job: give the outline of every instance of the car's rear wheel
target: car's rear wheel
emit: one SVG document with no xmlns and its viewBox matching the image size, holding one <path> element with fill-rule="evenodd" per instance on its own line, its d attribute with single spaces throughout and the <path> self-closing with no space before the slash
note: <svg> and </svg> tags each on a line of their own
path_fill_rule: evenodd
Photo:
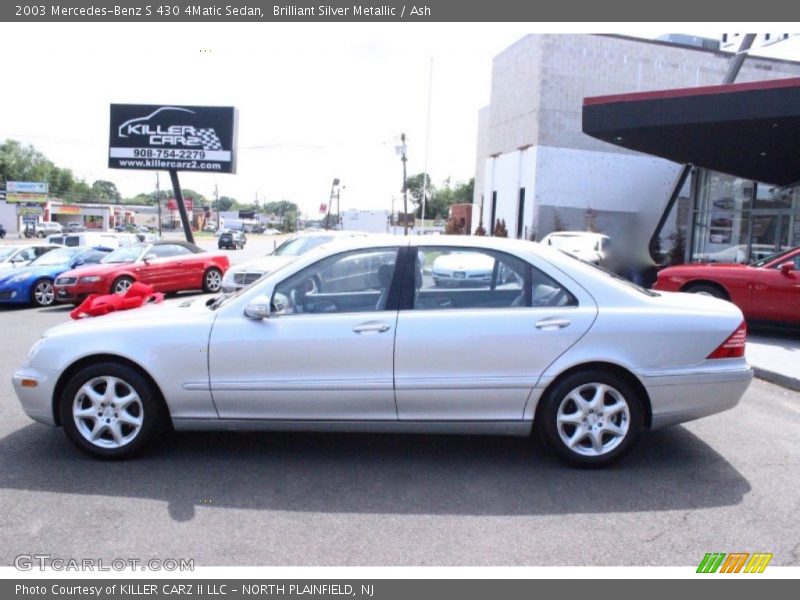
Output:
<svg viewBox="0 0 800 600">
<path fill-rule="evenodd" d="M 140 452 L 163 428 L 168 417 L 165 408 L 152 384 L 138 371 L 128 366 L 111 362 L 106 362 L 85 367 L 72 377 L 62 392 L 59 402 L 59 413 L 61 422 L 68 437 L 80 450 L 100 458 L 125 458 Z"/>
<path fill-rule="evenodd" d="M 538 429 L 546 446 L 567 462 L 583 466 L 596 467 L 607 466 L 622 457 L 633 445 L 641 432 L 643 420 L 642 400 L 634 388 L 623 378 L 613 373 L 600 370 L 588 370 L 570 374 L 546 393 L 537 415 Z"/>
<path fill-rule="evenodd" d="M 111 293 L 118 294 L 125 294 L 132 285 L 134 281 L 128 277 L 121 277 L 113 282 L 111 289 Z"/>
<path fill-rule="evenodd" d="M 222 274 L 220 270 L 216 268 L 209 268 L 205 273 L 203 279 L 203 291 L 206 293 L 216 293 L 220 291 L 222 282 Z"/>
<path fill-rule="evenodd" d="M 41 279 L 36 281 L 31 292 L 31 300 L 36 306 L 43 307 L 49 306 L 53 304 L 55 300 L 55 294 L 52 281 L 48 279 Z"/>
<path fill-rule="evenodd" d="M 714 285 L 708 284 L 694 284 L 687 287 L 684 291 L 690 293 L 694 293 L 702 295 L 710 296 L 721 299 L 728 300 L 728 297 L 722 289 Z"/>
</svg>

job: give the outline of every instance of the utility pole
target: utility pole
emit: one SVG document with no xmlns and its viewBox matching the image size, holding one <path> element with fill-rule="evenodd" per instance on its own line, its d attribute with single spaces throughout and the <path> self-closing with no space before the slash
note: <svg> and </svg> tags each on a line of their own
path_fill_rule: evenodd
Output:
<svg viewBox="0 0 800 600">
<path fill-rule="evenodd" d="M 401 154 L 401 158 L 403 169 L 403 185 L 402 189 L 403 193 L 403 200 L 404 216 L 403 220 L 404 224 L 404 236 L 408 236 L 408 212 L 407 208 L 408 202 L 407 173 L 407 152 L 406 137 L 405 133 L 401 133 L 401 144 L 400 148 Z"/>
<path fill-rule="evenodd" d="M 345 186 L 340 185 L 337 189 L 336 197 L 337 201 L 337 223 L 336 230 L 342 229 L 342 222 L 340 210 L 340 197 L 341 191 Z"/>
<path fill-rule="evenodd" d="M 219 230 L 220 226 L 220 213 L 219 200 L 218 187 L 215 183 L 215 192 L 214 190 L 216 209 L 216 229 Z"/>
<path fill-rule="evenodd" d="M 160 183 L 159 174 L 160 173 L 156 172 L 156 198 L 158 210 L 158 226 L 159 238 L 162 234 L 162 219 L 161 208 L 160 187 Z"/>
</svg>

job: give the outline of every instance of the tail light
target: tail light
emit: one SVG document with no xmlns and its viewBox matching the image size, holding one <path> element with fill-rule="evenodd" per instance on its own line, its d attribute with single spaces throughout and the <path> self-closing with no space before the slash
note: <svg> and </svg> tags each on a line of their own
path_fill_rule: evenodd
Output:
<svg viewBox="0 0 800 600">
<path fill-rule="evenodd" d="M 744 356 L 745 352 L 745 347 L 747 332 L 746 324 L 743 320 L 736 330 L 718 347 L 706 358 L 710 359 L 733 358 L 739 358 Z"/>
</svg>

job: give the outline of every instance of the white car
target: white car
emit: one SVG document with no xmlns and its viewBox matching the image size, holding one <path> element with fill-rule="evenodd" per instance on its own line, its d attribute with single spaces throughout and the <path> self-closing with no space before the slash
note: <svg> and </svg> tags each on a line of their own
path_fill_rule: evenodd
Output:
<svg viewBox="0 0 800 600">
<path fill-rule="evenodd" d="M 275 249 L 271 254 L 237 264 L 228 270 L 223 278 L 222 287 L 222 292 L 234 292 L 239 290 L 266 275 L 292 262 L 302 255 L 322 245 L 338 239 L 344 239 L 367 235 L 359 232 L 319 231 L 321 232 L 298 234 L 288 239 Z"/>
<path fill-rule="evenodd" d="M 0 273 L 7 272 L 16 268 L 26 266 L 33 260 L 47 252 L 60 247 L 60 246 L 52 244 L 28 244 L 24 245 L 7 245 L 0 248 Z"/>
<path fill-rule="evenodd" d="M 249 430 L 420 432 L 523 435 L 536 431 L 556 454 L 573 463 L 592 466 L 608 465 L 629 451 L 641 433 L 734 408 L 754 375 L 744 358 L 746 330 L 741 311 L 733 304 L 704 295 L 650 292 L 558 251 L 525 241 L 482 237 L 366 236 L 334 242 L 312 251 L 234 295 L 157 304 L 59 325 L 45 332 L 13 375 L 13 386 L 25 412 L 36 421 L 61 427 L 79 449 L 99 457 L 120 458 L 142 450 L 158 435 L 170 430 Z M 465 252 L 487 255 L 518 276 L 517 285 L 440 289 L 423 270 L 434 256 Z"/>
<path fill-rule="evenodd" d="M 587 262 L 597 265 L 602 265 L 606 257 L 606 246 L 609 240 L 607 235 L 592 232 L 570 231 L 563 231 L 550 233 L 542 239 L 541 243 L 559 249 Z"/>
</svg>

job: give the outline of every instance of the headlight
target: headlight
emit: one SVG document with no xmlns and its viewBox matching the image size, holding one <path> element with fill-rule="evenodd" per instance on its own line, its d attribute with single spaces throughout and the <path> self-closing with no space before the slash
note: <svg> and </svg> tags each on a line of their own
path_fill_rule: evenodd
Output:
<svg viewBox="0 0 800 600">
<path fill-rule="evenodd" d="M 98 282 L 102 280 L 102 276 L 82 276 L 84 277 L 80 277 L 80 282 L 83 283 L 91 283 Z"/>
</svg>

